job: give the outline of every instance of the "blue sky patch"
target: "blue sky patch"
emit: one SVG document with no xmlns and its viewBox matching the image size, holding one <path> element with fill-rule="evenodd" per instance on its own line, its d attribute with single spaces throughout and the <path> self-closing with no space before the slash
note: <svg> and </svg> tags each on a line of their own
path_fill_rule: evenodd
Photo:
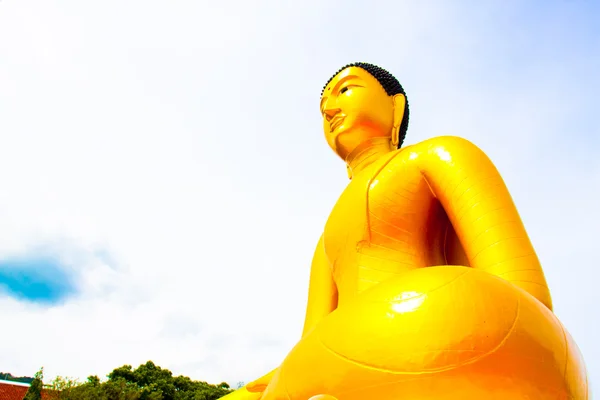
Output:
<svg viewBox="0 0 600 400">
<path fill-rule="evenodd" d="M 17 299 L 37 303 L 50 305 L 59 303 L 75 293 L 76 289 L 73 277 L 59 261 L 51 258 L 20 258 L 16 259 L 10 259 L 0 260 L 0 294 L 5 294 Z"/>
</svg>

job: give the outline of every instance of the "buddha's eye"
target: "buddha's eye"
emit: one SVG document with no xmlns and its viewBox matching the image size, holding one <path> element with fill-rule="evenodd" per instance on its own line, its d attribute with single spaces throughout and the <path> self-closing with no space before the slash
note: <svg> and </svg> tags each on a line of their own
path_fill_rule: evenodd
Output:
<svg viewBox="0 0 600 400">
<path fill-rule="evenodd" d="M 346 92 L 349 88 L 347 87 L 345 87 L 340 90 L 340 94 L 342 94 Z"/>
</svg>

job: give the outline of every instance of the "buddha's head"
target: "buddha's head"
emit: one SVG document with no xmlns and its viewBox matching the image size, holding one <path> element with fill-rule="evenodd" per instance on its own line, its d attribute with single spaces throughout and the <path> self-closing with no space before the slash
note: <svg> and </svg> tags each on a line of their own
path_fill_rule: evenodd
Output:
<svg viewBox="0 0 600 400">
<path fill-rule="evenodd" d="M 325 85 L 321 94 L 320 110 L 323 117 L 323 128 L 329 146 L 344 160 L 359 146 L 375 139 L 379 141 L 389 139 L 390 150 L 400 148 L 404 140 L 408 126 L 409 114 L 408 104 L 404 90 L 398 81 L 387 71 L 375 65 L 360 62 L 347 65 L 341 68 Z"/>
</svg>

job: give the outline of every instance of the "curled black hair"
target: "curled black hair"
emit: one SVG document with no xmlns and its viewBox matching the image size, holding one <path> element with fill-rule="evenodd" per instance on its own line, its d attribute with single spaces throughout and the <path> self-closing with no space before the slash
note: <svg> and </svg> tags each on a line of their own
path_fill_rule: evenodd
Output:
<svg viewBox="0 0 600 400">
<path fill-rule="evenodd" d="M 393 96 L 397 94 L 403 94 L 406 100 L 404 111 L 404 113 L 399 132 L 398 148 L 400 148 L 403 143 L 406 136 L 409 120 L 409 106 L 405 91 L 397 79 L 385 69 L 372 64 L 360 62 L 356 62 L 344 66 L 337 71 L 327 82 L 324 86 L 321 92 L 321 98 L 325 89 L 332 79 L 345 69 L 351 67 L 357 67 L 363 69 L 375 78 L 381 85 L 389 96 Z"/>
</svg>

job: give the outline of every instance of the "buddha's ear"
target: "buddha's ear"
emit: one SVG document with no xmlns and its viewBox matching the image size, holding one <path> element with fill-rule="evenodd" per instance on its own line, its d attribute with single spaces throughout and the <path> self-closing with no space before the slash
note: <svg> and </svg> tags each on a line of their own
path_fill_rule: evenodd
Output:
<svg viewBox="0 0 600 400">
<path fill-rule="evenodd" d="M 397 94 L 392 97 L 394 108 L 394 114 L 393 125 L 396 130 L 400 127 L 403 119 L 406 102 L 406 97 L 402 94 Z"/>
<path fill-rule="evenodd" d="M 396 150 L 398 148 L 399 140 L 399 133 L 404 114 L 406 99 L 403 94 L 397 94 L 392 97 L 393 105 L 393 125 L 391 135 L 390 145 L 392 150 Z"/>
</svg>

